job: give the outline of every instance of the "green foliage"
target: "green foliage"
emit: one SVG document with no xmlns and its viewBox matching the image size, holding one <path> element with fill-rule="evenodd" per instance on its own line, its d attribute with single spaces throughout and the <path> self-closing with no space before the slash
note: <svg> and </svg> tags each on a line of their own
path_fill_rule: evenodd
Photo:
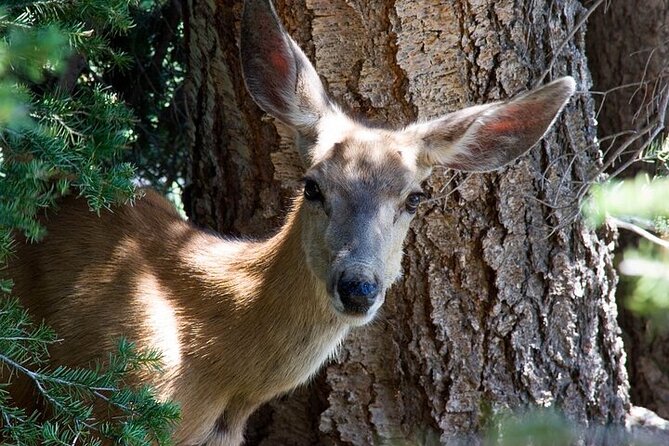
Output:
<svg viewBox="0 0 669 446">
<path fill-rule="evenodd" d="M 524 410 L 511 411 L 507 410 L 497 412 L 489 418 L 483 444 L 487 446 L 568 446 L 580 444 L 593 444 L 651 446 L 662 444 L 665 439 L 661 435 L 651 431 L 629 429 L 619 424 L 598 424 L 592 423 L 584 424 L 567 418 L 560 410 L 553 407 L 527 406 Z"/>
<path fill-rule="evenodd" d="M 525 445 L 540 446 L 566 446 L 574 443 L 577 438 L 577 429 L 558 412 L 553 409 L 536 407 L 534 409 L 516 413 L 501 413 L 493 417 L 490 428 L 487 433 L 485 444 L 491 446 L 521 446 Z"/>
<path fill-rule="evenodd" d="M 127 161 L 130 146 L 137 142 L 137 120 L 109 79 L 133 65 L 132 58 L 113 42 L 134 29 L 134 13 L 156 9 L 158 2 L 123 0 L 15 0 L 3 2 L 0 11 L 0 275 L 15 246 L 14 234 L 22 234 L 28 241 L 37 241 L 46 234 L 37 217 L 61 196 L 76 193 L 86 198 L 92 211 L 133 200 L 135 170 Z M 104 436 L 118 444 L 133 445 L 166 444 L 179 409 L 172 403 L 159 403 L 149 388 L 131 389 L 124 385 L 126 380 L 140 369 L 157 369 L 159 362 L 158 352 L 140 352 L 130 343 L 121 341 L 116 354 L 89 369 L 49 368 L 47 363 L 49 347 L 57 337 L 48 327 L 34 324 L 15 298 L 9 297 L 12 278 L 0 277 L 0 368 L 4 379 L 28 379 L 34 383 L 46 405 L 49 414 L 27 413 L 14 405 L 6 382 L 0 385 L 0 436 L 5 444 L 99 444 Z"/>
<path fill-rule="evenodd" d="M 587 218 L 595 225 L 601 225 L 608 219 L 621 228 L 631 230 L 645 238 L 638 248 L 626 249 L 618 268 L 622 274 L 621 289 L 629 290 L 625 304 L 633 311 L 645 316 L 654 322 L 654 328 L 669 330 L 669 201 L 666 196 L 669 189 L 669 177 L 660 174 L 651 179 L 648 175 L 639 175 L 634 180 L 612 181 L 593 186 L 590 199 L 585 209 Z M 667 154 L 669 154 L 669 138 L 661 144 L 655 142 L 647 157 L 654 160 L 659 170 L 666 168 Z"/>
<path fill-rule="evenodd" d="M 29 240 L 38 240 L 43 234 L 43 230 L 35 218 L 38 209 L 53 205 L 56 198 L 68 192 L 73 185 L 88 199 L 90 206 L 96 211 L 113 203 L 131 199 L 133 170 L 129 165 L 118 165 L 132 139 L 132 113 L 105 86 L 90 79 L 81 79 L 75 92 L 65 91 L 59 86 L 59 75 L 73 75 L 66 70 L 67 60 L 77 52 L 103 65 L 115 64 L 120 57 L 104 43 L 104 35 L 129 29 L 130 19 L 127 1 L 106 2 L 102 1 L 35 2 L 15 1 L 6 6 L 7 10 L 0 17 L 0 35 L 3 39 L 0 48 L 0 96 L 7 98 L 0 110 L 0 174 L 4 179 L 0 184 L 0 231 L 21 230 Z M 2 246 L 0 252 L 6 252 L 8 247 Z"/>
<path fill-rule="evenodd" d="M 104 78 L 135 111 L 138 121 L 136 127 L 136 138 L 132 144 L 129 158 L 137 167 L 138 176 L 145 182 L 164 193 L 171 199 L 170 192 L 177 186 L 177 193 L 181 194 L 186 173 L 188 151 L 186 147 L 180 86 L 185 76 L 185 53 L 183 49 L 184 34 L 181 19 L 181 3 L 170 0 L 143 0 L 131 9 L 137 29 L 142 31 L 115 36 L 113 44 L 131 56 L 131 63 L 128 70 L 111 70 L 104 73 Z"/>
<path fill-rule="evenodd" d="M 35 328 L 25 310 L 21 309 L 16 300 L 4 299 L 0 308 L 0 360 L 3 365 L 3 377 L 9 371 L 20 374 L 32 381 L 55 415 L 49 419 L 43 420 L 36 414 L 26 414 L 24 410 L 13 406 L 10 395 L 5 388 L 0 388 L 0 410 L 3 420 L 0 433 L 6 444 L 51 444 L 98 443 L 102 437 L 112 439 L 116 444 L 131 445 L 151 445 L 153 440 L 164 444 L 168 443 L 172 424 L 179 416 L 178 408 L 173 403 L 158 403 L 149 387 L 136 390 L 123 388 L 123 381 L 127 375 L 141 368 L 149 368 L 155 370 L 159 368 L 160 354 L 156 352 L 138 352 L 132 343 L 120 341 L 117 354 L 109 356 L 106 364 L 97 364 L 91 369 L 76 369 L 61 367 L 51 370 L 44 368 L 48 345 L 55 341 L 55 334 L 43 324 Z M 96 407 L 99 413 L 107 413 L 104 417 L 94 417 Z"/>
<path fill-rule="evenodd" d="M 653 327 L 663 330 L 669 329 L 669 249 L 665 249 L 643 239 L 638 248 L 626 250 L 622 261 L 619 266 L 621 273 L 625 275 L 625 286 L 630 289 L 629 296 L 625 303 L 629 309 L 648 318 L 653 322 Z"/>
<path fill-rule="evenodd" d="M 661 139 L 661 138 L 652 142 L 644 154 L 643 160 L 648 163 L 652 163 L 658 172 L 658 175 L 665 176 L 669 173 L 669 138 Z"/>
<path fill-rule="evenodd" d="M 658 177 L 651 179 L 645 175 L 641 175 L 632 180 L 618 181 L 610 181 L 605 183 L 593 185 L 590 194 L 590 201 L 586 209 L 586 214 L 589 220 L 596 226 L 602 225 L 607 216 L 611 216 L 624 218 L 633 217 L 650 220 L 669 216 L 669 201 L 666 196 L 669 186 L 669 177 Z"/>
</svg>

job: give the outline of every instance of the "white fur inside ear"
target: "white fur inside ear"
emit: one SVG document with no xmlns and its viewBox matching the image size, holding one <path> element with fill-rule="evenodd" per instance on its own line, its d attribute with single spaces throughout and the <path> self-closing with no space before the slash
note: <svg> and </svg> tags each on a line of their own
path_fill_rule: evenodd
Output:
<svg viewBox="0 0 669 446">
<path fill-rule="evenodd" d="M 430 121 L 415 123 L 407 127 L 404 131 L 412 145 L 420 148 L 418 162 L 427 166 L 442 165 L 448 165 L 452 160 L 465 151 L 467 146 L 477 144 L 469 130 L 499 103 L 472 106 L 452 113 Z"/>
<path fill-rule="evenodd" d="M 478 172 L 491 171 L 502 167 L 522 155 L 541 139 L 553 124 L 575 90 L 575 81 L 570 77 L 565 77 L 509 101 L 469 107 L 429 122 L 410 126 L 406 131 L 414 135 L 422 144 L 420 161 L 429 165 L 442 165 L 459 170 Z"/>
</svg>

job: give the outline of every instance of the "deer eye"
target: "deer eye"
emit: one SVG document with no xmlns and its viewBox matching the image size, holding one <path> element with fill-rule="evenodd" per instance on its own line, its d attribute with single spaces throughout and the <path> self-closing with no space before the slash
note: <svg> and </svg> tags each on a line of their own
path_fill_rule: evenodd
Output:
<svg viewBox="0 0 669 446">
<path fill-rule="evenodd" d="M 406 211 L 412 214 L 416 212 L 418 206 L 425 196 L 425 194 L 421 192 L 411 193 L 407 198 L 405 202 Z"/>
<path fill-rule="evenodd" d="M 313 179 L 305 179 L 304 191 L 304 195 L 307 200 L 312 201 L 323 201 L 323 196 L 321 192 L 320 188 L 317 183 Z"/>
</svg>

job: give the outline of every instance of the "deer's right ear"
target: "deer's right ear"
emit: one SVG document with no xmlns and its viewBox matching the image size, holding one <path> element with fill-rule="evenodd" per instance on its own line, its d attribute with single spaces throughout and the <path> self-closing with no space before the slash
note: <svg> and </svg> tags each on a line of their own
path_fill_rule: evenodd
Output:
<svg viewBox="0 0 669 446">
<path fill-rule="evenodd" d="M 563 77 L 539 88 L 507 101 L 469 107 L 426 123 L 415 124 L 406 130 L 414 140 L 419 141 L 420 150 L 418 162 L 426 166 L 441 165 L 454 169 L 473 172 L 485 172 L 500 168 L 522 155 L 541 139 L 554 122 L 560 112 L 575 91 L 575 80 L 570 77 Z"/>
<path fill-rule="evenodd" d="M 241 58 L 244 78 L 248 89 L 255 102 L 265 111 L 292 127 L 303 135 L 312 134 L 320 118 L 331 108 L 330 101 L 317 73 L 303 52 L 283 28 L 270 0 L 246 0 L 241 23 Z"/>
</svg>

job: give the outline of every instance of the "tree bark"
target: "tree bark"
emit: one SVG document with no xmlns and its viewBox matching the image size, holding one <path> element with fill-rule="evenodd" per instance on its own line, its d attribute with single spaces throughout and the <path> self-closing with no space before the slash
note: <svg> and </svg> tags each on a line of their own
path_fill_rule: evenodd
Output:
<svg viewBox="0 0 669 446">
<path fill-rule="evenodd" d="M 337 359 L 327 366 L 312 383 L 262 409 L 249 429 L 248 444 L 432 444 L 461 441 L 474 445 L 495 411 L 529 405 L 556 406 L 574 421 L 588 425 L 622 422 L 629 406 L 628 385 L 614 299 L 616 275 L 612 266 L 607 233 L 596 234 L 578 218 L 574 195 L 577 182 L 588 179 L 599 163 L 583 29 L 579 29 L 560 52 L 560 47 L 586 11 L 578 1 L 370 0 L 281 0 L 274 3 L 288 30 L 311 58 L 332 95 L 345 107 L 376 122 L 398 127 L 416 119 L 427 119 L 471 104 L 503 99 L 532 86 L 551 64 L 550 76 L 574 75 L 580 90 L 546 138 L 518 162 L 499 173 L 464 175 L 438 169 L 426 185 L 433 198 L 418 213 L 406 243 L 405 275 L 388 296 L 382 316 L 367 327 L 352 332 Z M 243 89 L 236 47 L 240 3 L 188 0 L 185 8 L 190 77 L 184 90 L 189 103 L 192 162 L 189 215 L 197 222 L 230 234 L 262 235 L 279 222 L 287 199 L 295 190 L 302 171 L 283 125 L 264 117 Z"/>
<path fill-rule="evenodd" d="M 663 0 L 645 0 L 634 2 L 613 0 L 606 8 L 602 7 L 594 13 L 588 26 L 587 49 L 594 82 L 593 88 L 601 92 L 609 92 L 605 96 L 597 95 L 598 111 L 598 135 L 602 139 L 626 130 L 641 128 L 658 115 L 656 96 L 660 93 L 662 85 L 669 89 L 669 4 Z M 662 417 L 669 419 L 669 333 L 658 330 L 651 320 L 635 314 L 625 308 L 626 291 L 630 292 L 629 287 L 619 287 L 620 322 L 623 329 L 628 360 L 627 365 L 631 386 L 631 398 L 634 403 L 656 411 Z M 632 176 L 642 170 L 653 174 L 656 164 L 638 163 L 633 168 L 623 172 L 622 176 Z M 638 237 L 629 233 L 622 233 L 620 243 L 621 249 L 638 244 Z M 608 140 L 602 145 L 605 149 L 612 141 L 615 148 L 621 144 L 622 136 L 616 140 Z M 639 148 L 638 143 L 631 148 Z"/>
</svg>

